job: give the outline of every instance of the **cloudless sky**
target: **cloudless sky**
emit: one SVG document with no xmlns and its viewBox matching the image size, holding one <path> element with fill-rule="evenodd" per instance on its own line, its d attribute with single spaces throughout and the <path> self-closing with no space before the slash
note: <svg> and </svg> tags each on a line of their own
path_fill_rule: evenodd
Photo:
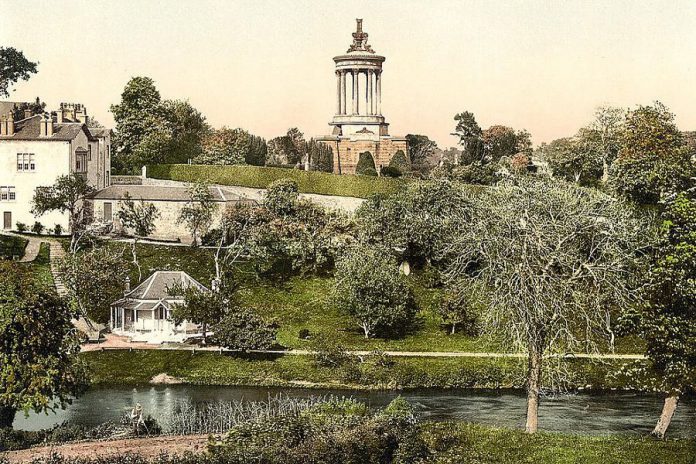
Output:
<svg viewBox="0 0 696 464">
<path fill-rule="evenodd" d="M 357 17 L 364 19 L 364 28 L 376 53 L 385 55 L 382 106 L 392 134 L 426 133 L 443 147 L 455 145 L 453 114 L 465 110 L 473 111 L 482 127 L 500 123 L 531 131 L 535 144 L 571 134 L 591 120 L 595 106 L 606 104 L 628 107 L 660 100 L 677 114 L 677 124 L 684 130 L 696 130 L 696 1 L 560 0 L 527 1 L 297 0 L 272 1 L 156 0 L 78 1 L 0 0 L 0 46 L 14 46 L 39 63 L 39 74 L 16 85 L 10 100 L 29 100 L 39 96 L 54 110 L 61 101 L 85 103 L 89 113 L 108 126 L 114 123 L 108 106 L 119 101 L 122 89 L 131 76 L 152 76 L 163 98 L 187 99 L 215 126 L 242 127 L 267 138 L 283 134 L 288 127 L 298 126 L 308 137 L 329 133 L 328 122 L 335 111 L 336 85 L 332 57 L 346 52 Z"/>
</svg>

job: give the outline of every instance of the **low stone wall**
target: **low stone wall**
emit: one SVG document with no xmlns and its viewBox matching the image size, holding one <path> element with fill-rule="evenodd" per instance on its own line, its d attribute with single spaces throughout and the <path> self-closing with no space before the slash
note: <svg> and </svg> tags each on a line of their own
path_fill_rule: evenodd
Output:
<svg viewBox="0 0 696 464">
<path fill-rule="evenodd" d="M 143 185 L 143 177 L 139 176 L 113 175 L 115 176 L 111 176 L 111 185 Z"/>
</svg>

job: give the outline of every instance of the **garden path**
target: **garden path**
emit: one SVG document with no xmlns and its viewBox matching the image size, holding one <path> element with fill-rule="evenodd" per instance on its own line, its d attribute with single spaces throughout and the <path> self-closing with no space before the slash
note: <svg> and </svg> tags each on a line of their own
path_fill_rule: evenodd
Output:
<svg viewBox="0 0 696 464">
<path fill-rule="evenodd" d="M 145 458 L 157 458 L 164 450 L 170 455 L 182 454 L 187 451 L 194 452 L 202 452 L 206 449 L 208 434 L 203 435 L 171 436 L 161 436 L 147 438 L 86 442 L 39 447 L 16 451 L 0 453 L 0 457 L 7 459 L 10 464 L 28 462 L 40 458 L 48 458 L 54 453 L 58 453 L 67 458 L 105 457 L 130 453 L 136 453 Z"/>
</svg>

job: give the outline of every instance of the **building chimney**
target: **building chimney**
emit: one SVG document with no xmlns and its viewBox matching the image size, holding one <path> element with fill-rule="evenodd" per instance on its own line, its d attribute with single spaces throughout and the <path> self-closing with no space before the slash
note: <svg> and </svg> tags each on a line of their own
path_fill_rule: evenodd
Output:
<svg viewBox="0 0 696 464">
<path fill-rule="evenodd" d="M 126 295 L 131 291 L 130 284 L 130 279 L 131 278 L 127 277 L 125 279 L 124 291 L 124 295 Z"/>
<path fill-rule="evenodd" d="M 24 111 L 24 119 L 26 119 L 32 116 L 32 110 L 29 108 L 25 108 Z"/>
<path fill-rule="evenodd" d="M 0 117 L 0 136 L 2 136 L 6 135 L 7 127 L 7 117 L 4 115 Z"/>
<path fill-rule="evenodd" d="M 88 122 L 88 118 L 86 109 L 87 108 L 80 104 L 75 104 L 74 117 L 76 122 L 81 122 L 79 123 L 87 124 Z"/>
<path fill-rule="evenodd" d="M 41 116 L 40 123 L 40 137 L 51 137 L 53 134 L 53 122 L 49 114 L 45 114 Z"/>
<path fill-rule="evenodd" d="M 5 131 L 5 135 L 11 136 L 14 135 L 15 130 L 15 126 L 13 113 L 10 113 L 7 118 Z"/>
</svg>

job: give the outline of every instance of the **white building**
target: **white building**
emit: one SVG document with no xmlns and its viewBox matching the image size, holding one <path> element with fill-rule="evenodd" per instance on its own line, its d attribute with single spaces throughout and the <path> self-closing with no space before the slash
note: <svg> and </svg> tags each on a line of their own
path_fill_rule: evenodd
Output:
<svg viewBox="0 0 696 464">
<path fill-rule="evenodd" d="M 187 322 L 177 325 L 172 319 L 173 306 L 184 302 L 182 296 L 170 295 L 173 288 L 184 289 L 194 286 L 201 291 L 210 291 L 183 271 L 157 271 L 132 290 L 127 288 L 124 297 L 111 304 L 110 327 L 113 333 L 130 337 L 132 341 L 144 341 L 150 343 L 155 343 L 183 341 L 189 336 L 199 332 L 199 326 Z"/>
<path fill-rule="evenodd" d="M 69 224 L 67 213 L 51 212 L 37 218 L 31 212 L 31 203 L 36 187 L 51 186 L 59 176 L 77 173 L 84 175 L 92 186 L 98 190 L 110 185 L 110 130 L 89 128 L 86 110 L 81 104 L 62 104 L 56 113 L 30 116 L 22 119 L 15 119 L 14 103 L 2 102 L 0 109 L 5 114 L 0 114 L 0 209 L 2 229 L 16 229 L 19 222 L 31 227 L 35 221 L 41 222 L 46 228 L 53 228 L 58 224 L 67 233 Z"/>
</svg>

